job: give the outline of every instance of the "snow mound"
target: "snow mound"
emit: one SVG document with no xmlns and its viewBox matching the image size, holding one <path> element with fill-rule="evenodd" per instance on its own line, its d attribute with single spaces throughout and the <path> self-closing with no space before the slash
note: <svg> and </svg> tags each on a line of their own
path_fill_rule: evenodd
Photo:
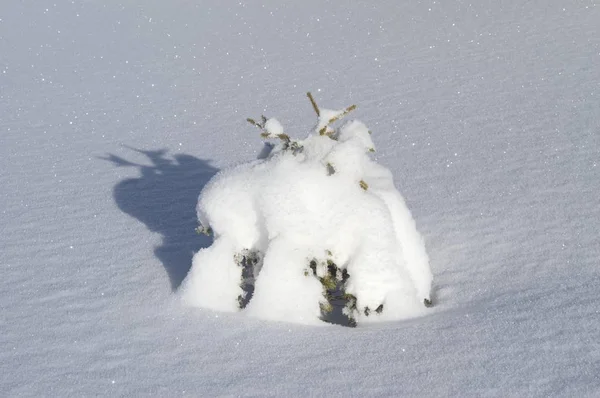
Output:
<svg viewBox="0 0 600 398">
<path fill-rule="evenodd" d="M 423 240 L 402 197 L 394 186 L 391 172 L 369 157 L 375 149 L 369 129 L 359 121 L 351 121 L 334 130 L 330 125 L 354 108 L 343 111 L 319 111 L 314 103 L 319 119 L 315 131 L 303 140 L 291 140 L 277 120 L 263 118 L 262 123 L 248 120 L 263 131 L 263 138 L 280 140 L 267 157 L 220 172 L 202 189 L 197 206 L 201 232 L 214 234 L 213 245 L 194 254 L 192 267 L 181 288 L 181 295 L 186 304 L 222 311 L 241 311 L 259 318 L 311 324 L 321 323 L 333 309 L 333 304 L 344 306 L 343 313 L 353 324 L 401 319 L 420 315 L 431 302 L 430 295 L 432 276 Z"/>
</svg>

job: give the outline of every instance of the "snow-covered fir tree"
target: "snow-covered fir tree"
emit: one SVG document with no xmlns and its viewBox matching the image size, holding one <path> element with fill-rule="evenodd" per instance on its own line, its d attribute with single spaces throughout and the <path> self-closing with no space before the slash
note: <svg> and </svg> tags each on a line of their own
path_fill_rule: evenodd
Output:
<svg viewBox="0 0 600 398">
<path fill-rule="evenodd" d="M 196 253 L 191 270 L 182 286 L 181 295 L 187 304 L 223 311 L 241 311 L 260 318 L 316 324 L 329 319 L 334 307 L 343 307 L 343 315 L 349 325 L 406 318 L 422 314 L 431 303 L 432 276 L 423 240 L 401 195 L 395 188 L 391 172 L 370 157 L 375 148 L 369 129 L 357 119 L 334 128 L 335 123 L 353 110 L 354 106 L 339 110 L 320 109 L 309 92 L 309 98 L 319 119 L 313 130 L 304 140 L 293 140 L 277 119 L 263 117 L 259 120 L 247 119 L 250 123 L 259 128 L 264 139 L 276 141 L 265 158 L 221 171 L 202 189 L 197 206 L 200 231 L 214 236 L 213 245 Z"/>
</svg>

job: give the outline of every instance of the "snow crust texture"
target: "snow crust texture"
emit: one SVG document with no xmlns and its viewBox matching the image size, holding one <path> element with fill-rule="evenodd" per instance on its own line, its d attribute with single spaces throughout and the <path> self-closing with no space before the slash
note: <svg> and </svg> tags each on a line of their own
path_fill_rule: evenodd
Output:
<svg viewBox="0 0 600 398">
<path fill-rule="evenodd" d="M 345 309 L 345 314 L 359 322 L 403 319 L 424 313 L 426 303 L 430 303 L 432 276 L 423 240 L 402 197 L 394 186 L 391 172 L 368 156 L 374 149 L 370 131 L 361 121 L 350 121 L 335 131 L 321 119 L 334 120 L 343 115 L 342 111 L 323 111 L 314 133 L 301 141 L 292 141 L 287 137 L 273 149 L 266 159 L 243 164 L 220 172 L 203 188 L 197 207 L 198 218 L 204 230 L 214 232 L 214 244 L 197 252 L 193 259 L 193 265 L 182 287 L 182 297 L 188 304 L 223 311 L 236 311 L 249 300 L 246 312 L 260 318 L 308 323 L 317 323 L 324 307 L 329 309 L 322 283 L 330 272 L 332 280 L 343 281 L 344 295 L 351 298 Z M 244 253 L 255 253 L 259 258 L 250 271 L 254 284 L 251 300 L 244 288 L 243 266 L 236 257 L 244 257 Z M 264 121 L 265 132 L 275 136 L 283 134 L 283 127 L 275 118 Z"/>
<path fill-rule="evenodd" d="M 340 2 L 328 0 L 279 1 L 100 0 L 96 1 L 2 1 L 0 7 L 0 391 L 1 397 L 351 397 L 600 397 L 600 233 L 600 0 L 402 1 L 393 0 Z M 245 116 L 276 115 L 288 132 L 304 132 L 313 112 L 303 95 L 308 90 L 330 108 L 356 103 L 361 106 L 346 117 L 360 118 L 373 132 L 377 162 L 390 170 L 425 240 L 437 303 L 426 316 L 353 328 L 308 326 L 185 306 L 177 293 L 196 253 L 212 239 L 195 234 L 198 193 L 218 170 L 259 157 L 256 132 L 245 128 Z M 370 196 L 377 184 L 366 178 Z M 255 208 L 240 200 L 236 208 Z M 349 174 L 352 165 L 336 166 Z"/>
</svg>

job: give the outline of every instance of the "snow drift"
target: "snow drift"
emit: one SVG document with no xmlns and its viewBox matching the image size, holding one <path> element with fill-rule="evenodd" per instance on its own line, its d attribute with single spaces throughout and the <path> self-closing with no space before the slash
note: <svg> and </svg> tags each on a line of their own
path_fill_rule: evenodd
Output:
<svg viewBox="0 0 600 398">
<path fill-rule="evenodd" d="M 319 118 L 313 133 L 303 140 L 291 140 L 277 120 L 263 117 L 261 122 L 249 121 L 261 129 L 263 138 L 280 140 L 265 158 L 225 170 L 216 175 L 201 192 L 197 207 L 200 231 L 214 235 L 213 245 L 201 250 L 194 256 L 192 267 L 181 288 L 181 296 L 187 304 L 222 311 L 241 311 L 260 318 L 314 324 L 332 311 L 332 303 L 342 303 L 344 314 L 354 323 L 401 319 L 422 314 L 430 303 L 432 276 L 423 240 L 402 197 L 394 186 L 391 172 L 369 157 L 375 149 L 369 129 L 359 121 L 352 121 L 334 129 L 331 125 L 355 107 L 339 111 L 320 110 L 309 95 Z"/>
</svg>

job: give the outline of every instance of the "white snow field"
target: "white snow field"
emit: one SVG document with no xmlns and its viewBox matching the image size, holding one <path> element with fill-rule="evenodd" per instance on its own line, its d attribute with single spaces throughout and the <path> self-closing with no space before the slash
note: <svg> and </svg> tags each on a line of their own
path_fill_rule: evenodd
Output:
<svg viewBox="0 0 600 398">
<path fill-rule="evenodd" d="M 441 2 L 433 1 L 259 1 L 4 1 L 0 11 L 0 396 L 299 396 L 600 396 L 600 5 L 597 0 Z M 262 146 L 258 131 L 244 120 L 262 114 L 276 118 L 290 131 L 310 131 L 315 117 L 304 92 L 311 90 L 320 104 L 334 109 L 357 103 L 353 116 L 371 128 L 378 163 L 389 169 L 424 239 L 433 275 L 435 306 L 420 317 L 348 328 L 277 322 L 183 305 L 178 289 L 192 264 L 192 255 L 211 241 L 195 234 L 197 194 L 218 170 L 256 159 Z"/>
</svg>

